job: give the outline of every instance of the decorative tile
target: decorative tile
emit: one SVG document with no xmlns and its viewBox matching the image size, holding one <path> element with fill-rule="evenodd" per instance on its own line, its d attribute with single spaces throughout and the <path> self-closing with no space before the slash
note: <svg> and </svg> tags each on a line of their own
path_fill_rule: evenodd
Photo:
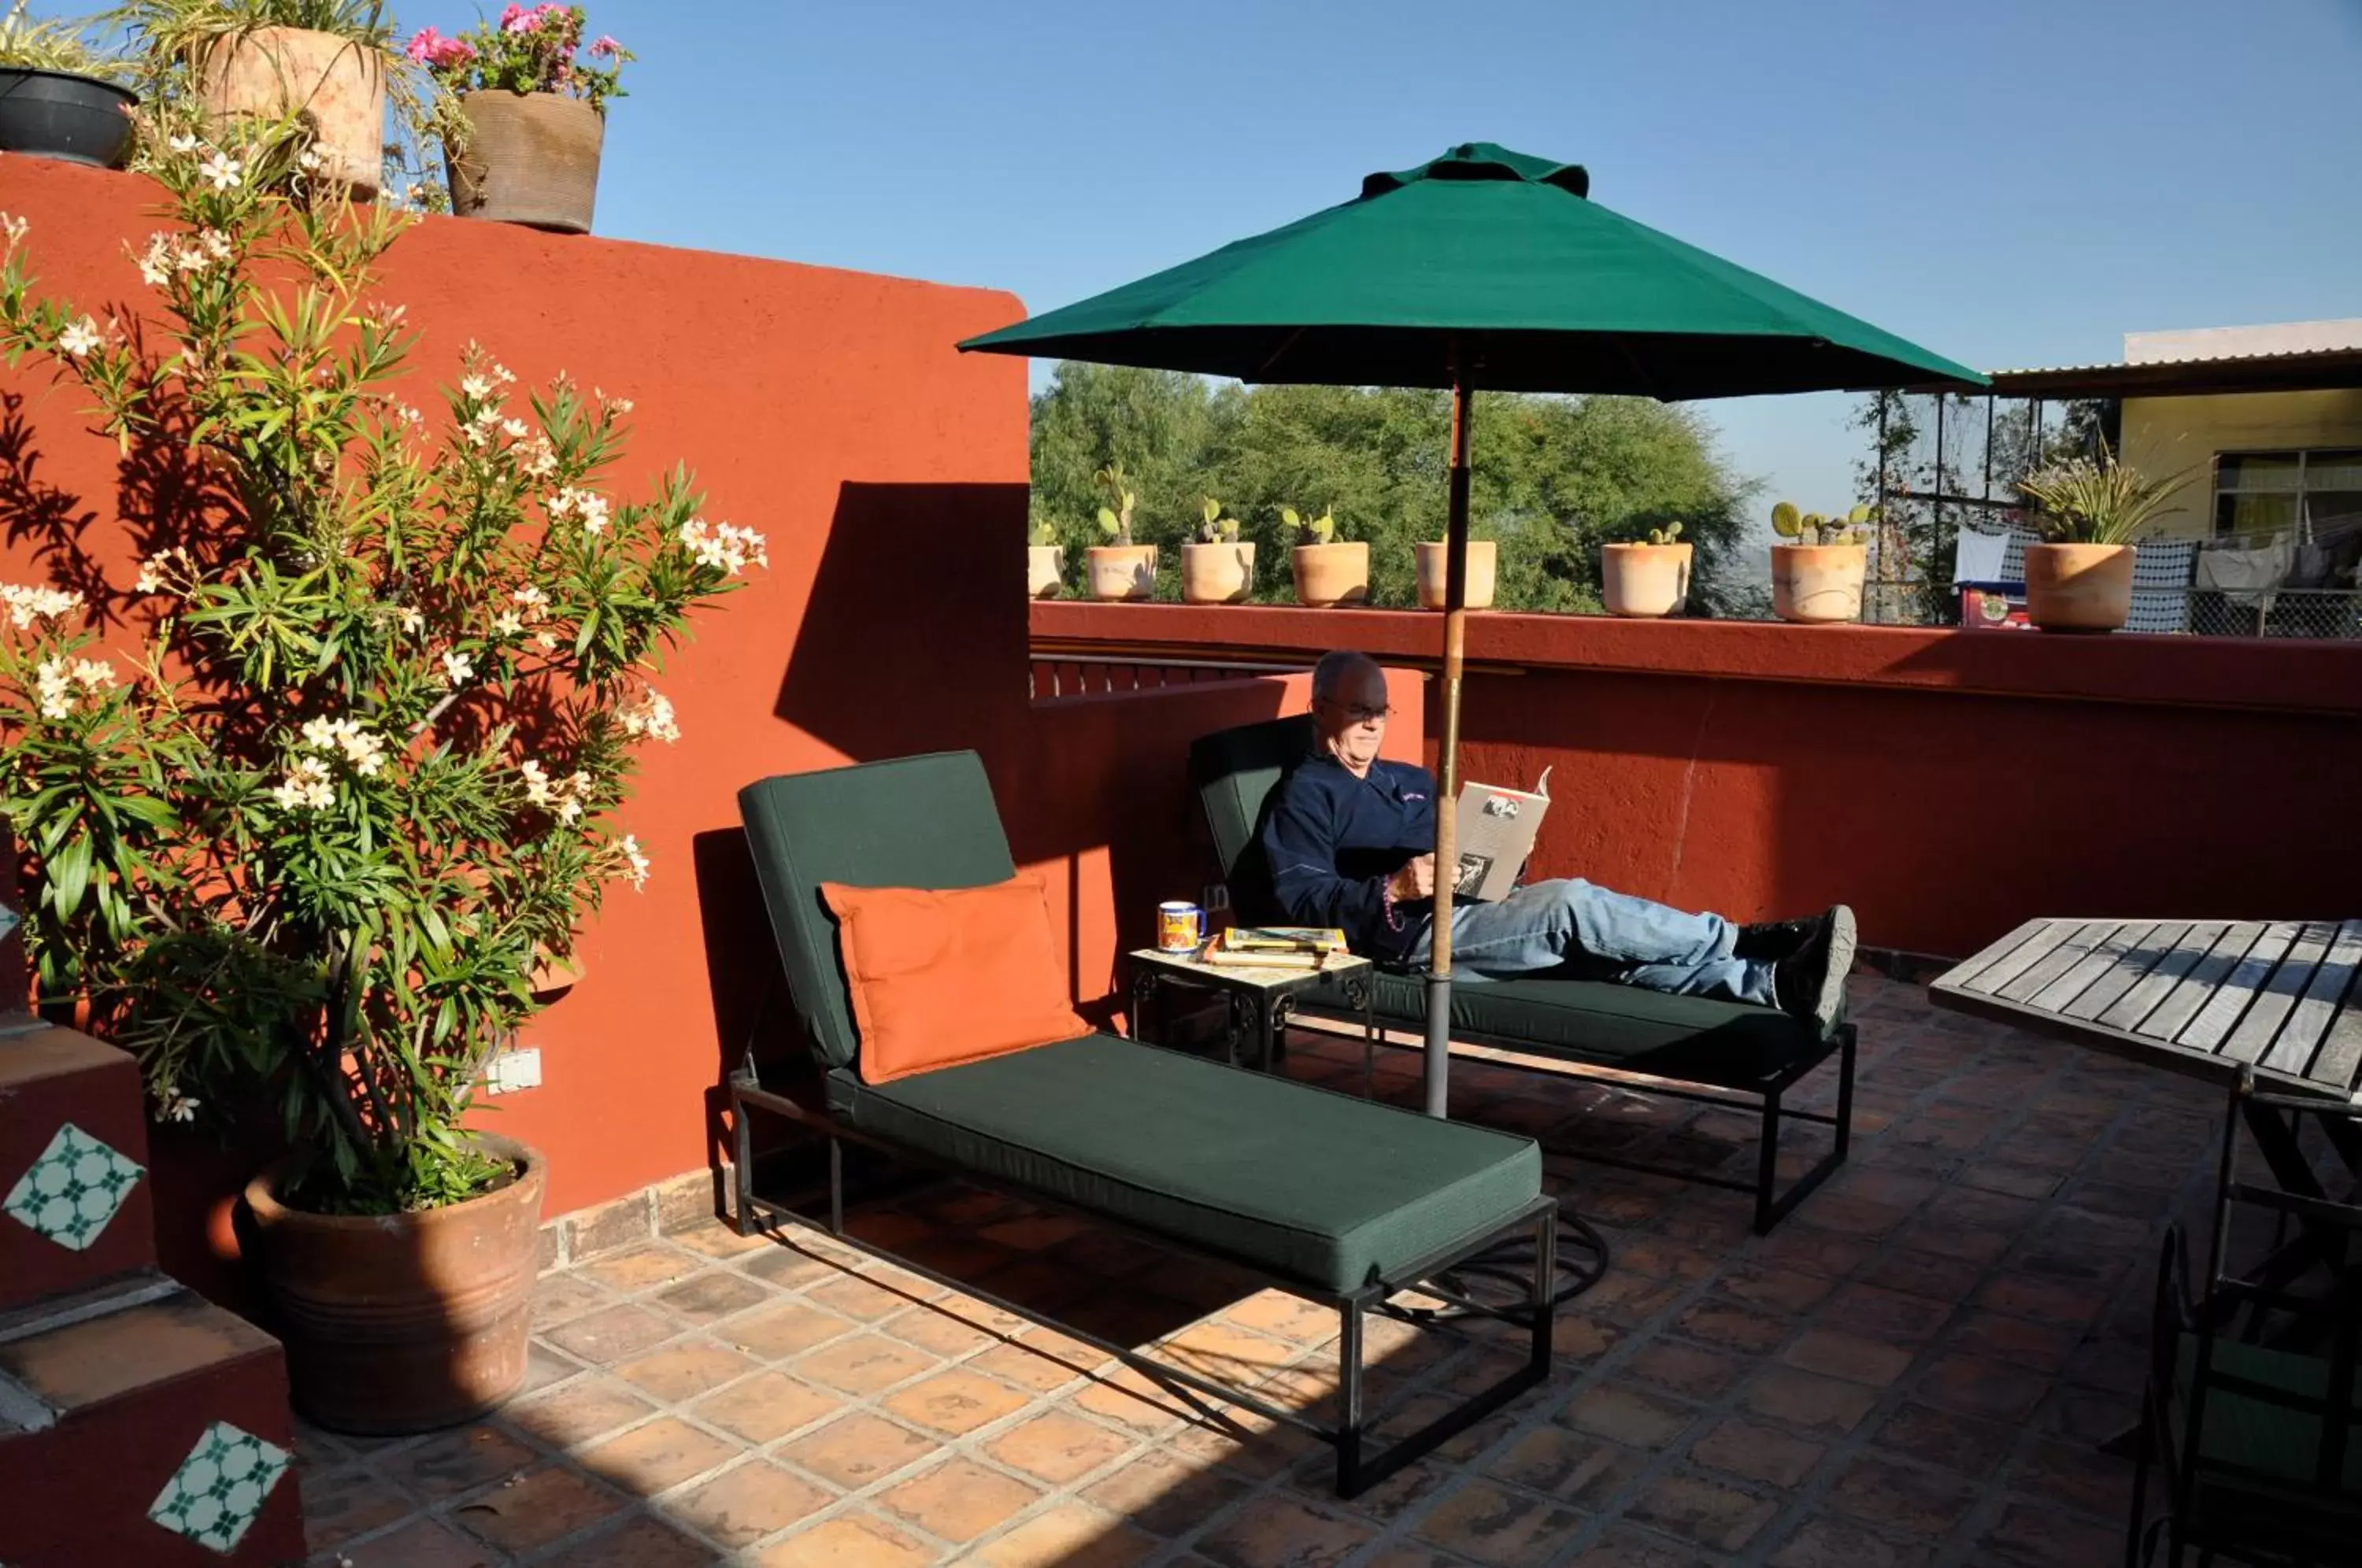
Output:
<svg viewBox="0 0 2362 1568">
<path fill-rule="evenodd" d="M 20 1177 L 0 1209 L 45 1238 L 74 1251 L 84 1250 L 96 1241 L 144 1172 L 139 1165 L 70 1122 L 62 1123 L 44 1152 Z"/>
<path fill-rule="evenodd" d="M 292 1459 L 290 1452 L 226 1421 L 216 1421 L 206 1430 L 150 1506 L 149 1519 L 225 1556 L 237 1548 Z"/>
</svg>

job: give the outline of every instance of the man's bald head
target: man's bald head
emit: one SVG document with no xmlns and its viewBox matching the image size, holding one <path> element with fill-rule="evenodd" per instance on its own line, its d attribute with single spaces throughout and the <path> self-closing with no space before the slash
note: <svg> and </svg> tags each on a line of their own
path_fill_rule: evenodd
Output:
<svg viewBox="0 0 2362 1568">
<path fill-rule="evenodd" d="M 1323 655 L 1313 668 L 1311 704 L 1319 749 L 1330 755 L 1357 775 L 1365 775 L 1377 756 L 1391 712 L 1385 674 L 1374 659 L 1356 650 L 1338 650 Z"/>
</svg>

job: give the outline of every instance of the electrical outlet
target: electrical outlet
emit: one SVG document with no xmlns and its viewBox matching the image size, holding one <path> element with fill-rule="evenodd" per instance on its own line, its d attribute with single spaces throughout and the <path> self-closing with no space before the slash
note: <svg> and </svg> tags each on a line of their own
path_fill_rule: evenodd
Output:
<svg viewBox="0 0 2362 1568">
<path fill-rule="evenodd" d="M 523 1048 L 497 1052 L 488 1062 L 484 1088 L 489 1094 L 500 1094 L 539 1087 L 542 1082 L 541 1054 L 538 1048 Z"/>
</svg>

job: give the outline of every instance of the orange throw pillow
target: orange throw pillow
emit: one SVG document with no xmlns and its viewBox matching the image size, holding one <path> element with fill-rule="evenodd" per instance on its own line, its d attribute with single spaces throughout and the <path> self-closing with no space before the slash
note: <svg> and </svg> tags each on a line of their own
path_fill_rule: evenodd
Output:
<svg viewBox="0 0 2362 1568">
<path fill-rule="evenodd" d="M 857 1068 L 861 1080 L 873 1085 L 1088 1034 L 1093 1028 L 1073 1011 L 1054 938 L 1045 889 L 1037 878 L 1021 876 L 1000 884 L 966 889 L 861 889 L 823 882 L 820 890 L 838 922 L 841 951 L 859 1036 Z"/>
</svg>

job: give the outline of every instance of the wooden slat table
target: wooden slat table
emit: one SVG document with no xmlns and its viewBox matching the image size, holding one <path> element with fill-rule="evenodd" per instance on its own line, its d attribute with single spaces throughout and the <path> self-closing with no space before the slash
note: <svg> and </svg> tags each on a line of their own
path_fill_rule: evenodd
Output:
<svg viewBox="0 0 2362 1568">
<path fill-rule="evenodd" d="M 2356 1100 L 2362 1074 L 2362 922 L 2042 919 L 2028 922 L 1931 982 L 1930 999 L 1937 1006 L 2011 1023 L 2168 1069 L 2228 1082 L 2247 1067 L 2271 1090 Z"/>
</svg>

